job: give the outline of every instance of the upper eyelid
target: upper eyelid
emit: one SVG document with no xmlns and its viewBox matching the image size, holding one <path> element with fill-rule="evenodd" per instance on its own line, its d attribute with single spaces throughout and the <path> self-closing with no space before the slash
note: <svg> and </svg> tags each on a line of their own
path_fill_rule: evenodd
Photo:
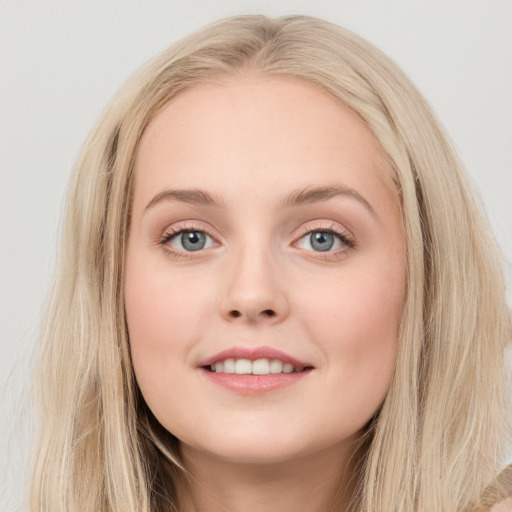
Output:
<svg viewBox="0 0 512 512">
<path fill-rule="evenodd" d="M 346 228 L 342 225 L 335 221 L 329 220 L 314 220 L 303 224 L 298 230 L 295 235 L 296 239 L 315 231 L 322 231 L 331 232 L 335 234 L 346 236 L 353 238 L 352 232 Z"/>
<path fill-rule="evenodd" d="M 205 222 L 193 220 L 186 220 L 184 221 L 176 222 L 168 226 L 163 230 L 162 234 L 162 238 L 169 235 L 173 235 L 177 234 L 181 232 L 192 231 L 196 231 L 204 233 L 214 238 L 218 238 L 211 232 L 215 230 L 205 226 Z"/>
<path fill-rule="evenodd" d="M 188 228 L 181 228 L 174 230 L 175 229 L 170 229 L 165 231 L 162 238 L 173 238 L 180 234 L 188 232 L 196 232 L 201 233 L 215 240 L 215 238 L 206 231 L 202 229 Z"/>
</svg>

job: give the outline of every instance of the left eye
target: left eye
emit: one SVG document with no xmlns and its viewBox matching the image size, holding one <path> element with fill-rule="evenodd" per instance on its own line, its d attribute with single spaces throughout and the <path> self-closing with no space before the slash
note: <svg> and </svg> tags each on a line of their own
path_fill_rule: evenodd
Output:
<svg viewBox="0 0 512 512">
<path fill-rule="evenodd" d="M 341 235 L 326 231 L 312 231 L 304 236 L 298 241 L 297 245 L 302 249 L 310 250 L 318 252 L 325 252 L 335 250 L 347 245 L 346 239 Z"/>
<path fill-rule="evenodd" d="M 182 251 L 191 252 L 197 251 L 211 247 L 214 245 L 214 241 L 210 236 L 203 232 L 194 230 L 188 231 L 184 230 L 175 234 L 175 235 L 168 239 L 168 245 L 174 248 Z"/>
</svg>

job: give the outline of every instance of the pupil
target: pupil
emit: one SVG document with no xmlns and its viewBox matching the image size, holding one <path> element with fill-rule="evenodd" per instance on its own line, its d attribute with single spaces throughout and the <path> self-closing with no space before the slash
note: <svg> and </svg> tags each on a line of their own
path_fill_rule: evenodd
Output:
<svg viewBox="0 0 512 512">
<path fill-rule="evenodd" d="M 319 251 L 328 251 L 333 247 L 334 243 L 334 237 L 331 233 L 323 232 L 316 232 L 311 234 L 310 238 L 310 242 L 313 249 Z"/>
<path fill-rule="evenodd" d="M 204 234 L 200 232 L 184 232 L 181 237 L 181 241 L 183 246 L 186 250 L 192 251 L 196 251 L 201 249 L 205 246 L 206 240 Z"/>
</svg>

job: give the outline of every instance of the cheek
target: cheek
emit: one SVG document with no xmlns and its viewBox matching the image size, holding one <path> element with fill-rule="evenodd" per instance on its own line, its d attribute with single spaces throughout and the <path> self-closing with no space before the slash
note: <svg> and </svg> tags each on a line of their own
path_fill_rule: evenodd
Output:
<svg viewBox="0 0 512 512">
<path fill-rule="evenodd" d="M 368 411 L 377 407 L 384 398 L 391 381 L 397 351 L 399 329 L 404 291 L 404 283 L 402 267 L 392 265 L 389 272 L 384 273 L 376 266 L 374 271 L 368 271 L 368 266 L 360 271 L 347 272 L 325 283 L 321 292 L 316 288 L 314 293 L 309 292 L 307 300 L 303 300 L 302 315 L 303 321 L 325 359 L 325 363 L 328 369 L 328 385 L 335 389 L 351 390 L 344 395 L 345 399 L 353 402 L 354 406 L 366 401 Z"/>
<path fill-rule="evenodd" d="M 162 272 L 158 262 L 148 265 L 137 259 L 137 254 L 132 253 L 127 262 L 125 285 L 125 307 L 132 359 L 136 378 L 142 392 L 150 406 L 157 396 L 167 396 L 169 392 L 168 386 L 169 375 L 177 375 L 185 366 L 187 353 L 199 332 L 193 333 L 190 327 L 197 324 L 197 313 L 201 308 L 201 297 L 179 276 L 168 276 L 169 272 Z"/>
<path fill-rule="evenodd" d="M 373 272 L 364 269 L 360 272 L 347 272 L 329 279 L 315 287 L 309 287 L 303 291 L 302 296 L 306 296 L 303 301 L 303 313 L 316 325 L 314 330 L 326 332 L 325 339 L 330 340 L 338 346 L 340 341 L 345 340 L 349 343 L 356 345 L 363 343 L 378 344 L 388 338 L 396 340 L 402 307 L 404 283 L 399 271 L 395 274 L 391 273 Z"/>
<path fill-rule="evenodd" d="M 185 332 L 190 334 L 191 326 L 196 325 L 200 312 L 206 310 L 208 304 L 211 299 L 208 295 L 208 290 L 193 272 L 185 271 L 178 265 L 167 260 L 160 251 L 150 250 L 135 242 L 132 246 L 128 246 L 125 277 L 125 308 L 130 337 L 134 351 L 140 346 L 149 351 L 159 351 L 172 350 L 177 344 L 185 342 L 189 336 L 184 336 Z"/>
</svg>

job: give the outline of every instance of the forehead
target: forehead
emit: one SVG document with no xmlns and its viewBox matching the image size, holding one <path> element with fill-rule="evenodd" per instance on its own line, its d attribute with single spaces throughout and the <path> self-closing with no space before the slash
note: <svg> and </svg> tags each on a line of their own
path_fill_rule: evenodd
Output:
<svg viewBox="0 0 512 512">
<path fill-rule="evenodd" d="M 135 169 L 135 196 L 146 198 L 166 187 L 207 188 L 218 194 L 237 194 L 242 186 L 246 195 L 267 196 L 278 193 L 292 184 L 298 188 L 310 186 L 313 182 L 318 185 L 331 185 L 333 181 L 368 190 L 376 185 L 385 186 L 383 158 L 378 141 L 364 123 L 352 110 L 316 85 L 294 78 L 280 78 L 230 76 L 220 81 L 199 84 L 184 91 L 165 106 L 146 129 L 138 151 Z"/>
</svg>

